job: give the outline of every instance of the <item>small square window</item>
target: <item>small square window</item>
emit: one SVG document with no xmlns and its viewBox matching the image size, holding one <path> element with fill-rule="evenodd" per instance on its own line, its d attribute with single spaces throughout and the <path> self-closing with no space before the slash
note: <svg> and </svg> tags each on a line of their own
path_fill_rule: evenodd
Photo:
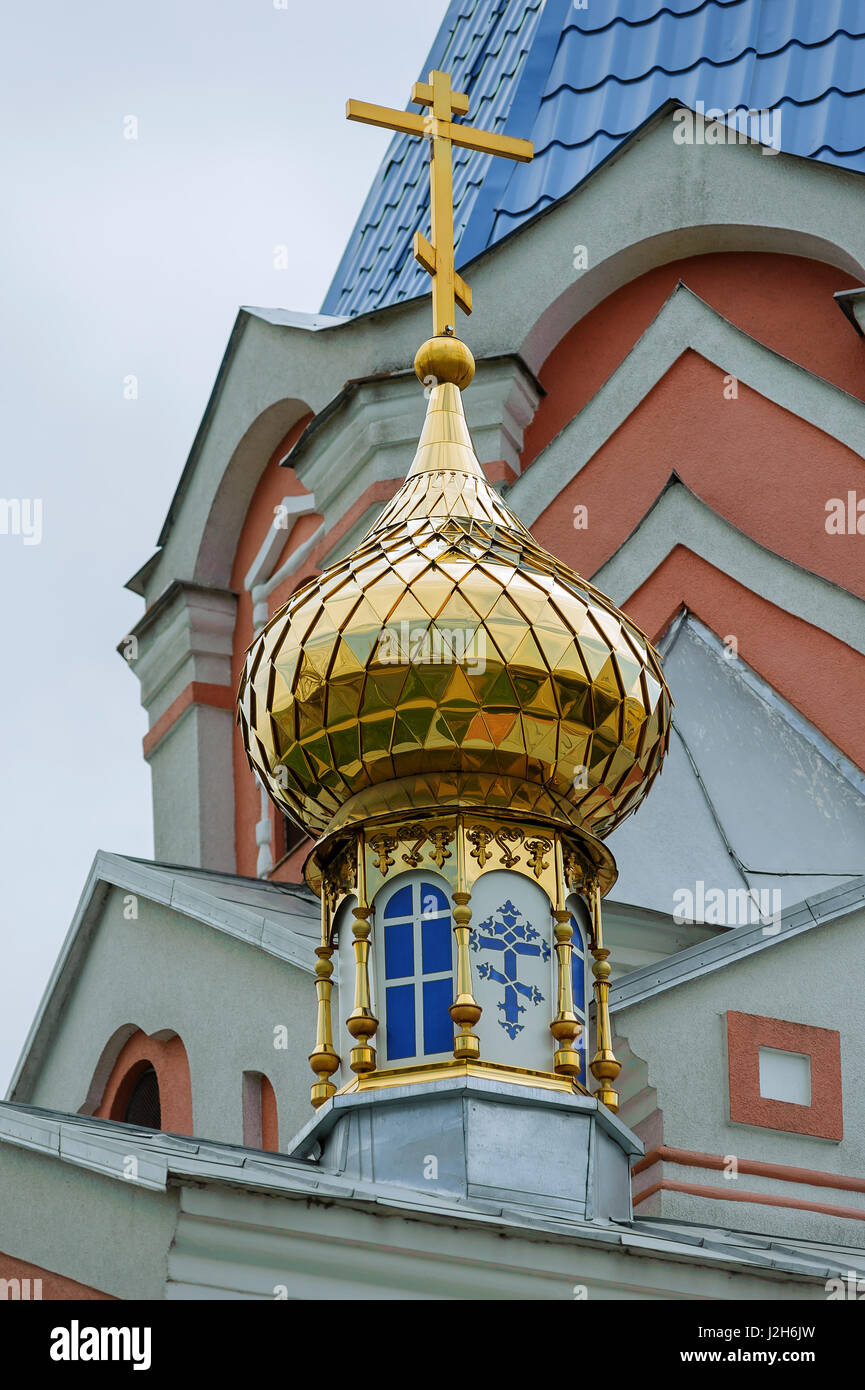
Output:
<svg viewBox="0 0 865 1390">
<path fill-rule="evenodd" d="M 759 1088 L 761 1097 L 804 1106 L 811 1106 L 811 1059 L 809 1055 L 760 1046 L 759 1051 Z"/>
<path fill-rule="evenodd" d="M 811 1025 L 730 1011 L 726 1014 L 728 1047 L 730 1119 L 734 1124 L 745 1124 L 840 1142 L 843 1138 L 843 1106 L 840 1032 Z"/>
</svg>

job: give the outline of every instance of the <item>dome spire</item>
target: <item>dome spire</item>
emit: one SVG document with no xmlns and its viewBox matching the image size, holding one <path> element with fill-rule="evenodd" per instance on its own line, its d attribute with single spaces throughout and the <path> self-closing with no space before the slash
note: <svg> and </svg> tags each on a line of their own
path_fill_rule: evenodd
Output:
<svg viewBox="0 0 865 1390">
<path fill-rule="evenodd" d="M 455 472 L 467 473 L 477 478 L 485 477 L 475 453 L 465 417 L 459 390 L 454 384 L 436 384 L 430 392 L 427 414 L 414 459 L 406 478 L 444 469 Z"/>
</svg>

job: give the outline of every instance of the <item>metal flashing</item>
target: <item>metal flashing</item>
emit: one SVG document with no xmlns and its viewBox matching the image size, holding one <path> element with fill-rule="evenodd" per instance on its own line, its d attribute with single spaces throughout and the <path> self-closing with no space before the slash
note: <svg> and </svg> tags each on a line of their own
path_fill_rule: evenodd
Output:
<svg viewBox="0 0 865 1390">
<path fill-rule="evenodd" d="M 610 1012 L 616 1013 L 672 988 L 698 978 L 766 949 L 777 949 L 789 940 L 816 927 L 846 916 L 865 906 L 865 875 L 840 888 L 836 887 L 806 900 L 783 912 L 779 930 L 772 935 L 758 923 L 730 929 L 723 935 L 676 953 L 663 963 L 633 971 L 613 983 L 610 992 Z"/>
<path fill-rule="evenodd" d="M 239 1199 L 254 1201 L 258 1195 L 326 1204 L 338 1208 L 361 1207 L 392 1216 L 402 1212 L 452 1226 L 483 1227 L 536 1239 L 619 1250 L 637 1256 L 664 1256 L 698 1265 L 726 1267 L 737 1272 L 777 1271 L 797 1280 L 823 1283 L 828 1276 L 845 1276 L 850 1268 L 865 1272 L 865 1250 L 755 1237 L 751 1234 L 664 1218 L 594 1221 L 571 1215 L 534 1211 L 505 1202 L 415 1191 L 371 1180 L 345 1179 L 319 1171 L 313 1163 L 242 1147 L 145 1130 L 120 1123 L 0 1102 L 0 1145 L 34 1149 L 58 1160 L 119 1180 L 128 1189 L 144 1187 L 161 1192 L 180 1185 L 182 1210 L 197 1212 L 205 1188 L 233 1189 Z M 271 1230 L 278 1231 L 283 1223 L 278 1207 L 270 1215 Z M 131 1176 L 121 1159 L 136 1156 L 138 1172 Z M 248 1219 L 261 1225 L 253 1209 Z"/>
</svg>

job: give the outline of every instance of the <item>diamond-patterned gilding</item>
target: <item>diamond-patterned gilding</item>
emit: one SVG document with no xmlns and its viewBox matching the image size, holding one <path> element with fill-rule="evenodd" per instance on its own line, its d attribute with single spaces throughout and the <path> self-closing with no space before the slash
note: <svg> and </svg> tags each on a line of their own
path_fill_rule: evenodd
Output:
<svg viewBox="0 0 865 1390">
<path fill-rule="evenodd" d="M 418 451 L 406 481 L 356 550 L 299 589 L 256 637 L 248 652 L 238 694 L 238 717 L 249 761 L 279 807 L 316 835 L 377 815 L 459 806 L 483 806 L 503 813 L 557 821 L 602 839 L 642 802 L 660 768 L 668 743 L 671 702 L 656 653 L 640 630 L 591 585 L 541 548 L 487 482 L 472 447 L 457 387 L 446 383 L 433 389 Z"/>
</svg>

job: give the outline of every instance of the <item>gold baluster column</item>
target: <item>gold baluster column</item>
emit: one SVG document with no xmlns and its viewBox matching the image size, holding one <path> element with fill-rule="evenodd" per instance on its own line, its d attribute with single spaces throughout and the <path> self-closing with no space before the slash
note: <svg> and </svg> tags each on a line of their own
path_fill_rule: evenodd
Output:
<svg viewBox="0 0 865 1390">
<path fill-rule="evenodd" d="M 612 1085 L 621 1070 L 621 1064 L 616 1058 L 612 1048 L 612 1034 L 608 1003 L 610 967 L 608 961 L 609 951 L 603 947 L 600 888 L 595 881 L 588 885 L 592 918 L 592 942 L 591 953 L 594 959 L 593 974 L 595 978 L 594 987 L 597 1009 L 597 1048 L 591 1064 L 591 1071 L 600 1084 L 596 1096 L 614 1112 L 618 1110 L 618 1094 Z"/>
<path fill-rule="evenodd" d="M 376 1067 L 376 1053 L 370 1042 L 379 1025 L 371 1007 L 369 966 L 371 925 L 369 920 L 372 911 L 366 900 L 365 834 L 359 832 L 357 845 L 357 882 L 358 902 L 354 909 L 353 942 L 355 957 L 355 981 L 354 1008 L 346 1023 L 347 1029 L 357 1044 L 351 1049 L 350 1068 L 358 1074 L 374 1071 Z"/>
<path fill-rule="evenodd" d="M 333 965 L 332 960 L 333 951 L 328 886 L 325 882 L 322 886 L 322 943 L 316 949 L 316 965 L 317 1023 L 315 1048 L 308 1058 L 316 1079 L 311 1089 L 311 1101 L 314 1108 L 321 1107 L 338 1089 L 329 1078 L 339 1069 L 340 1059 L 333 1046 L 331 1010 Z"/>
<path fill-rule="evenodd" d="M 558 966 L 557 997 L 557 1012 L 549 1027 L 557 1046 L 554 1057 L 554 1070 L 560 1075 L 580 1077 L 580 1058 L 576 1046 L 582 1032 L 582 1026 L 574 1011 L 572 966 L 573 930 L 570 914 L 565 907 L 564 874 L 561 840 L 557 834 L 555 840 L 556 888 L 557 903 L 553 912 L 555 944 Z"/>
<path fill-rule="evenodd" d="M 449 1010 L 452 1020 L 460 1028 L 454 1039 L 454 1056 L 456 1060 L 465 1061 L 476 1060 L 480 1054 L 479 1038 L 471 1030 L 478 1023 L 483 1010 L 473 996 L 469 950 L 471 911 L 469 907 L 470 894 L 466 889 L 464 853 L 464 826 L 459 820 L 456 829 L 457 851 L 457 888 L 453 893 L 453 903 L 454 933 L 457 945 L 457 995 Z"/>
</svg>

